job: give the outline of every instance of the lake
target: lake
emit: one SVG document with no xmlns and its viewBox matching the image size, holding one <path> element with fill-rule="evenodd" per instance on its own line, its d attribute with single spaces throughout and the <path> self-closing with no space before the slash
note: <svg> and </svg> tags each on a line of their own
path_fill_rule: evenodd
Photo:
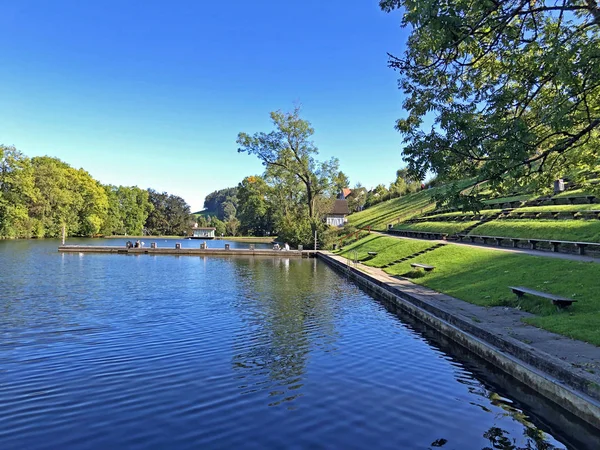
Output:
<svg viewBox="0 0 600 450">
<path fill-rule="evenodd" d="M 542 449 L 598 449 L 600 442 L 593 429 L 419 323 L 396 313 L 394 306 L 378 301 L 321 262 L 315 259 L 87 254 L 58 254 L 58 240 L 0 241 L 0 449 L 83 448 L 223 448 Z M 69 239 L 70 244 L 124 245 L 125 241 Z M 165 246 L 179 242 L 196 247 L 202 241 L 166 241 Z M 223 246 L 228 241 L 209 241 L 209 246 Z M 231 242 L 232 248 L 249 245 Z"/>
</svg>

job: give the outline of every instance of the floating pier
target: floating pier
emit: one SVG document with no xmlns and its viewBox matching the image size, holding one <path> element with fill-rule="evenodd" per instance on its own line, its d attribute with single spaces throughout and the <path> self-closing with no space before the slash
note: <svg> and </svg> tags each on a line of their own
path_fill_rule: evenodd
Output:
<svg viewBox="0 0 600 450">
<path fill-rule="evenodd" d="M 118 254 L 141 255 L 145 254 L 158 255 L 186 255 L 209 256 L 257 256 L 280 257 L 303 257 L 301 258 L 315 257 L 316 253 L 314 250 L 291 250 L 287 251 L 283 250 L 259 249 L 249 248 L 186 248 L 176 244 L 174 247 L 150 248 L 144 247 L 138 248 L 122 246 L 94 246 L 72 245 L 60 245 L 57 251 L 67 253 L 105 253 Z"/>
</svg>

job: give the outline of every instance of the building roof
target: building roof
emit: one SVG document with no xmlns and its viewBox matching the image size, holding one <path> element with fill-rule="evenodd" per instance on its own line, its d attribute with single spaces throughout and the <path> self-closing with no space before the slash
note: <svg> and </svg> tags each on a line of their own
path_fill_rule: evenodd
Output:
<svg viewBox="0 0 600 450">
<path fill-rule="evenodd" d="M 342 194 L 344 199 L 348 197 L 351 193 L 353 191 L 349 188 L 343 188 L 342 190 Z"/>
<path fill-rule="evenodd" d="M 350 213 L 347 200 L 344 200 L 336 199 L 332 209 L 329 214 L 338 215 L 346 215 Z"/>
</svg>

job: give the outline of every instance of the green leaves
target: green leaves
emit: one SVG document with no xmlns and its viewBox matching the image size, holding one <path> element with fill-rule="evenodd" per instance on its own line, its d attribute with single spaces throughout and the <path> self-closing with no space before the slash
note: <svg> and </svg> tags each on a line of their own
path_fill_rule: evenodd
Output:
<svg viewBox="0 0 600 450">
<path fill-rule="evenodd" d="M 389 65 L 400 72 L 400 85 L 406 96 L 404 104 L 407 116 L 397 121 L 396 128 L 403 134 L 405 144 L 403 155 L 411 172 L 419 177 L 430 171 L 449 179 L 475 176 L 477 181 L 488 180 L 497 191 L 526 183 L 543 188 L 554 178 L 595 170 L 598 165 L 600 114 L 600 15 L 593 2 L 559 2 L 507 0 L 502 2 L 461 0 L 446 1 L 384 0 L 379 3 L 383 10 L 404 9 L 403 24 L 412 30 L 403 58 L 391 57 Z M 467 199 L 460 200 L 459 192 L 449 191 L 447 197 L 470 203 Z M 429 130 L 423 130 L 424 119 L 434 122 Z"/>
<path fill-rule="evenodd" d="M 279 111 L 271 112 L 270 114 L 275 130 L 268 133 L 260 132 L 251 136 L 246 133 L 239 133 L 237 141 L 239 147 L 238 152 L 246 153 L 257 156 L 267 168 L 267 172 L 275 179 L 279 178 L 286 181 L 286 177 L 291 177 L 303 185 L 305 193 L 304 201 L 308 209 L 308 219 L 315 223 L 319 220 L 316 205 L 321 196 L 331 193 L 334 183 L 333 179 L 339 175 L 338 170 L 339 162 L 334 158 L 325 162 L 319 162 L 314 158 L 318 153 L 318 149 L 311 140 L 314 131 L 309 122 L 300 118 L 300 108 L 296 107 L 292 112 L 286 113 Z"/>
<path fill-rule="evenodd" d="M 149 191 L 134 187 L 103 186 L 83 169 L 77 170 L 59 159 L 46 156 L 29 159 L 14 148 L 0 145 L 0 238 L 60 237 L 64 224 L 68 235 L 91 236 L 99 234 L 121 234 L 142 235 L 149 213 L 155 209 L 149 199 Z M 168 233 L 183 234 L 189 226 L 189 207 L 182 198 L 166 195 L 162 225 Z"/>
</svg>

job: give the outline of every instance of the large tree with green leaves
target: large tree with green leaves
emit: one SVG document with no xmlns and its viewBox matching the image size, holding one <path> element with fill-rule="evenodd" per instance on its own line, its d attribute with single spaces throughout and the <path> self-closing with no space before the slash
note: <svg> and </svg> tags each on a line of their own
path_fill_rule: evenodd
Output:
<svg viewBox="0 0 600 450">
<path fill-rule="evenodd" d="M 129 187 L 123 186 L 113 186 L 109 185 L 104 187 L 109 201 L 108 214 L 101 230 L 103 234 L 134 235 L 142 235 L 147 218 L 153 207 L 149 200 L 149 192 L 136 186 Z"/>
<path fill-rule="evenodd" d="M 0 238 L 30 237 L 38 235 L 38 222 L 29 216 L 29 207 L 37 196 L 34 180 L 34 175 L 31 160 L 20 152 L 14 147 L 0 145 Z"/>
<path fill-rule="evenodd" d="M 448 179 L 472 177 L 477 181 L 489 180 L 492 187 L 502 190 L 527 185 L 547 187 L 554 178 L 567 175 L 574 176 L 597 169 L 599 163 L 600 131 L 600 6 L 597 0 L 450 0 L 442 2 L 434 0 L 382 0 L 379 5 L 386 11 L 402 8 L 404 26 L 411 30 L 405 54 L 400 57 L 390 55 L 390 66 L 400 72 L 400 86 L 406 95 L 404 106 L 408 115 L 397 122 L 397 128 L 405 138 L 404 158 L 410 170 L 420 180 L 431 171 Z M 478 199 L 458 198 L 459 187 L 448 192 L 463 205 Z"/>
<path fill-rule="evenodd" d="M 239 147 L 237 151 L 257 156 L 266 168 L 276 168 L 295 178 L 303 185 L 305 197 L 304 202 L 307 208 L 308 218 L 313 224 L 315 229 L 319 220 L 316 206 L 320 197 L 331 194 L 334 187 L 334 179 L 338 172 L 338 160 L 333 158 L 325 162 L 319 162 L 315 158 L 318 153 L 318 149 L 311 140 L 314 130 L 309 122 L 300 117 L 300 108 L 296 107 L 292 112 L 286 113 L 279 111 L 271 112 L 270 116 L 275 129 L 268 133 L 260 132 L 251 136 L 246 133 L 239 133 L 237 141 Z"/>
<path fill-rule="evenodd" d="M 45 156 L 32 158 L 31 162 L 33 168 L 36 196 L 29 209 L 30 216 L 40 222 L 43 228 L 43 233 L 38 233 L 39 237 L 55 237 L 60 236 L 63 225 L 69 235 L 93 236 L 99 232 L 107 216 L 109 204 L 106 192 L 100 183 L 92 178 L 90 174 L 82 169 L 78 170 L 57 158 Z"/>
<path fill-rule="evenodd" d="M 237 217 L 240 222 L 240 231 L 244 234 L 258 236 L 263 236 L 273 231 L 273 224 L 272 213 L 273 209 L 270 201 L 272 189 L 267 183 L 263 177 L 257 176 L 249 176 L 244 178 L 238 186 L 237 193 L 238 202 Z"/>
<path fill-rule="evenodd" d="M 194 218 L 191 214 L 190 207 L 183 198 L 174 195 L 170 195 L 166 192 L 160 193 L 152 189 L 148 189 L 148 199 L 152 206 L 146 222 L 146 226 L 147 230 L 150 235 L 183 235 L 188 232 L 194 222 Z"/>
</svg>

